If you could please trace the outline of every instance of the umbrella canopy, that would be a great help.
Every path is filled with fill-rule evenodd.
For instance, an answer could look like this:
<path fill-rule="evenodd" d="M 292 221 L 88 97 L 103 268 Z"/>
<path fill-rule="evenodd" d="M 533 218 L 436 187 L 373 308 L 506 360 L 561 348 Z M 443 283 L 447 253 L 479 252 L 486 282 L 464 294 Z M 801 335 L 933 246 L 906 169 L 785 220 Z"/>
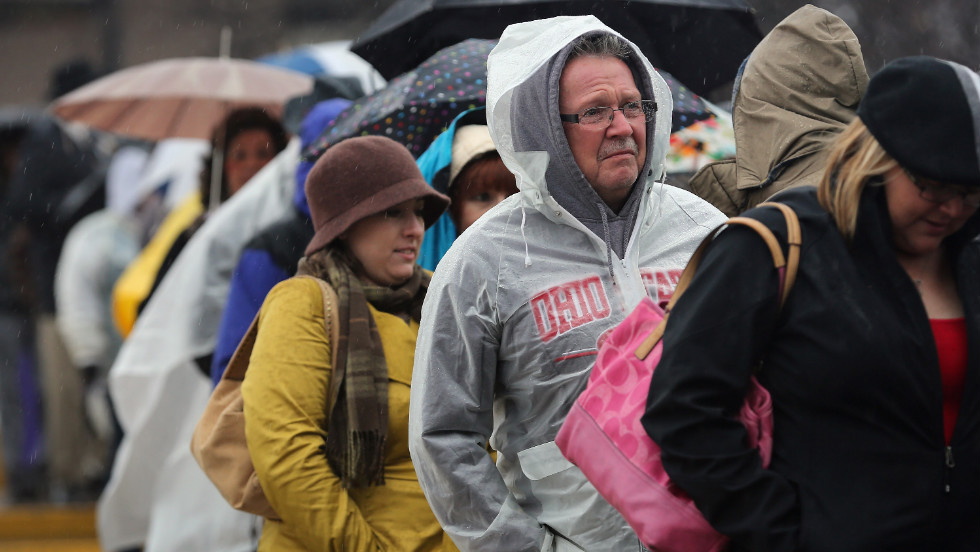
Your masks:
<path fill-rule="evenodd" d="M 24 131 L 30 125 L 33 120 L 45 116 L 41 110 L 29 106 L 11 105 L 0 106 L 0 135 L 7 133 L 14 133 Z"/>
<path fill-rule="evenodd" d="M 406 145 L 415 157 L 419 156 L 456 116 L 464 111 L 485 105 L 486 91 L 486 59 L 497 41 L 478 39 L 469 39 L 439 51 L 416 68 L 390 81 L 386 87 L 379 91 L 356 101 L 330 124 L 306 152 L 307 159 L 317 158 L 330 145 L 348 137 L 363 135 L 384 135 Z"/>
<path fill-rule="evenodd" d="M 272 116 L 280 117 L 284 102 L 290 98 L 311 91 L 313 79 L 308 75 L 249 60 L 222 58 L 172 58 L 135 66 L 109 74 L 57 99 L 52 106 L 53 113 L 64 119 L 81 122 L 104 131 L 151 140 L 180 137 L 210 139 L 213 129 L 231 110 L 248 106 L 264 107 Z"/>
<path fill-rule="evenodd" d="M 486 91 L 486 59 L 497 41 L 481 39 L 468 39 L 456 45 L 443 49 L 416 68 L 390 81 L 387 87 L 374 94 L 358 100 L 336 118 L 306 152 L 307 159 L 317 158 L 328 146 L 345 138 L 360 135 L 385 135 L 406 145 L 416 158 L 421 155 L 437 136 L 461 113 L 485 105 Z M 712 115 L 703 100 L 666 72 L 660 71 L 671 91 L 673 103 L 672 133 Z"/>
<path fill-rule="evenodd" d="M 671 133 L 677 132 L 704 119 L 711 117 L 712 113 L 707 104 L 701 97 L 691 91 L 666 71 L 657 70 L 658 74 L 664 79 L 671 93 L 673 104 Z"/>
<path fill-rule="evenodd" d="M 762 37 L 746 0 L 399 0 L 375 20 L 351 45 L 351 50 L 374 65 L 386 79 L 408 70 L 439 49 L 467 38 L 497 39 L 508 24 L 562 15 L 594 15 L 637 45 L 656 67 L 666 70 L 696 91 L 703 94 L 734 78 L 740 64 Z"/>
<path fill-rule="evenodd" d="M 387 82 L 372 65 L 349 50 L 350 40 L 337 40 L 298 46 L 294 48 L 261 56 L 256 61 L 314 76 L 327 76 L 343 79 L 351 79 L 356 82 L 363 94 L 370 94 L 384 87 Z"/>

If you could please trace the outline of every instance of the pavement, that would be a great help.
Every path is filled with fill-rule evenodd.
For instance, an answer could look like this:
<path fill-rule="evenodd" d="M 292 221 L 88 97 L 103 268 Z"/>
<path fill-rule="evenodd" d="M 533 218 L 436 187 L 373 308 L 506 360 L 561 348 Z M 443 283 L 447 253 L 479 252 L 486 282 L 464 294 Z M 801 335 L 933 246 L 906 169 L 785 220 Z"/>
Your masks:
<path fill-rule="evenodd" d="M 48 505 L 44 504 L 34 504 L 21 506 L 0 506 L 0 552 L 99 552 L 95 521 L 95 504 Z"/>

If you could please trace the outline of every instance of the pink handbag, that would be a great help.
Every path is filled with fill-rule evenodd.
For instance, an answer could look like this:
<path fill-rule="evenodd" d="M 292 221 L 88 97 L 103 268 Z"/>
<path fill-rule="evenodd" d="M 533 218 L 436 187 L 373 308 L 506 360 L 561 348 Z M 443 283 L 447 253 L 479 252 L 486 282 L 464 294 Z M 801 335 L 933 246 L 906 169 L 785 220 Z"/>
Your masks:
<path fill-rule="evenodd" d="M 775 203 L 762 203 L 782 210 L 787 222 L 789 249 L 787 264 L 777 239 L 765 225 L 753 219 L 739 217 L 731 218 L 710 233 L 694 253 L 678 283 L 673 296 L 664 309 L 647 297 L 612 331 L 601 347 L 586 388 L 574 403 L 556 438 L 557 445 L 565 456 L 581 470 L 604 498 L 621 513 L 647 548 L 660 552 L 716 552 L 724 549 L 729 539 L 710 526 L 688 495 L 671 482 L 660 461 L 660 448 L 646 433 L 639 421 L 645 410 L 652 375 L 661 357 L 663 331 L 671 309 L 692 278 L 706 246 L 726 224 L 749 225 L 765 239 L 780 277 L 781 307 L 793 284 L 799 259 L 800 231 L 796 215 L 788 206 Z M 769 394 L 754 378 L 738 418 L 746 425 L 751 446 L 758 447 L 764 468 L 768 466 L 772 448 L 772 406 Z"/>

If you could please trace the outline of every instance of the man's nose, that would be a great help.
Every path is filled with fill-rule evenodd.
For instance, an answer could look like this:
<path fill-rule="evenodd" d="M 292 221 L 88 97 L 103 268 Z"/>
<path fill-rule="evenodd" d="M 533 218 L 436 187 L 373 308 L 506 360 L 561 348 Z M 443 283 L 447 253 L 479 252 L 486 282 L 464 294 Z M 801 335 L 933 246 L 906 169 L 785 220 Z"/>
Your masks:
<path fill-rule="evenodd" d="M 632 126 L 621 110 L 613 110 L 612 117 L 609 127 L 607 127 L 607 135 L 612 136 L 628 136 L 633 134 L 633 130 Z"/>

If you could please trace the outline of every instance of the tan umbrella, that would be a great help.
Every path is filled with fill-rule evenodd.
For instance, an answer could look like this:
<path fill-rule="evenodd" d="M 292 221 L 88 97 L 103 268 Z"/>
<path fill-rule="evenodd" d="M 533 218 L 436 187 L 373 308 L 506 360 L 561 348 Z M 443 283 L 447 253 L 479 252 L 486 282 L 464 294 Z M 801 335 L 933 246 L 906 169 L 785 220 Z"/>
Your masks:
<path fill-rule="evenodd" d="M 313 84 L 312 76 L 254 61 L 220 57 L 216 58 L 172 58 L 139 65 L 114 72 L 79 88 L 55 100 L 51 107 L 54 114 L 66 120 L 80 122 L 104 131 L 155 141 L 167 138 L 198 138 L 210 141 L 214 128 L 233 110 L 241 107 L 256 106 L 265 108 L 270 115 L 281 118 L 284 103 L 292 97 L 311 92 Z M 219 202 L 223 148 L 218 148 L 212 157 L 211 209 L 215 209 Z"/>
<path fill-rule="evenodd" d="M 213 129 L 233 109 L 248 106 L 263 106 L 274 116 L 281 116 L 283 104 L 291 97 L 311 92 L 313 77 L 297 72 L 249 60 L 222 58 L 173 58 L 139 65 L 113 72 L 55 100 L 51 107 L 54 114 L 66 120 L 77 121 L 105 131 L 154 141 L 174 137 L 210 139 Z"/>

